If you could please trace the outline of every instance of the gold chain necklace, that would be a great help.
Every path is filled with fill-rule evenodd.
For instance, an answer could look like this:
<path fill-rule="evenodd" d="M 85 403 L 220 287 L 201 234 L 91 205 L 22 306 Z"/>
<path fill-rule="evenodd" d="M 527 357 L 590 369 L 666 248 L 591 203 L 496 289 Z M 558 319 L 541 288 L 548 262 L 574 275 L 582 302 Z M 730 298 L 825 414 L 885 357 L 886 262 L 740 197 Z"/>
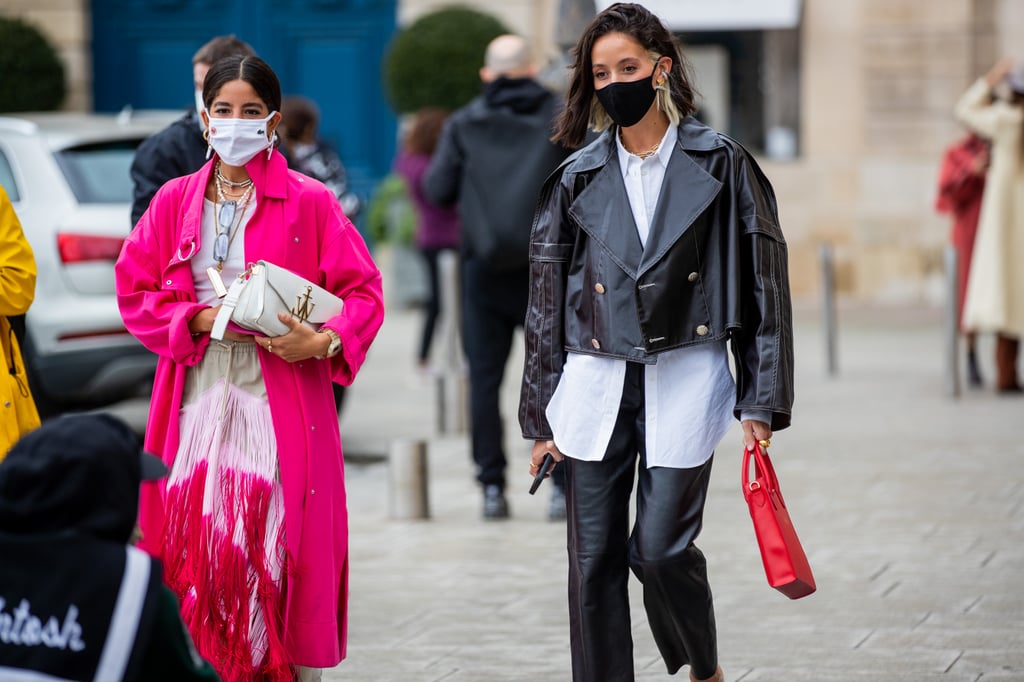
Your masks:
<path fill-rule="evenodd" d="M 221 168 L 221 163 L 218 159 L 215 169 L 216 176 L 218 183 L 222 183 L 226 186 L 235 189 L 244 190 L 252 186 L 253 182 L 251 177 L 241 182 L 237 182 L 230 180 L 223 175 Z"/>
<path fill-rule="evenodd" d="M 218 272 L 223 270 L 223 266 L 234 240 L 241 226 L 245 212 L 252 194 L 253 186 L 250 184 L 238 200 L 231 200 L 236 214 L 230 217 L 234 219 L 234 226 L 230 230 L 230 234 L 223 255 L 223 259 L 218 259 L 215 252 L 215 258 Z M 215 179 L 218 201 L 215 206 L 216 210 L 215 215 L 217 224 L 219 229 L 224 204 L 227 200 L 218 173 Z M 217 239 L 221 236 L 218 231 Z"/>
<path fill-rule="evenodd" d="M 638 157 L 642 160 L 646 159 L 655 154 L 660 147 L 660 141 L 649 149 L 639 152 L 629 149 L 622 135 L 621 129 L 620 127 L 619 135 L 620 141 L 627 152 Z"/>

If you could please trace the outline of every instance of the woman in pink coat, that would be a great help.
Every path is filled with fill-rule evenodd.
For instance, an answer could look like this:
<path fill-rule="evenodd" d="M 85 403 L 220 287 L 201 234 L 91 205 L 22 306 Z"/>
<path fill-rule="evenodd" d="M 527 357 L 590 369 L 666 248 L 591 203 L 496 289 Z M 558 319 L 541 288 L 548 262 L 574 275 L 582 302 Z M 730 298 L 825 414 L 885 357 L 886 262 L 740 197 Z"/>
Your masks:
<path fill-rule="evenodd" d="M 116 267 L 118 302 L 127 328 L 159 357 L 146 435 L 146 447 L 161 455 L 172 471 L 165 482 L 144 488 L 140 509 L 142 546 L 165 561 L 165 577 L 181 601 L 183 615 L 202 655 L 213 663 L 224 680 L 317 680 L 320 669 L 336 665 L 345 655 L 347 587 L 347 519 L 341 443 L 330 383 L 351 384 L 384 318 L 380 275 L 357 231 L 342 213 L 334 195 L 319 182 L 287 169 L 286 160 L 274 149 L 281 97 L 280 83 L 270 67 L 256 57 L 233 57 L 214 64 L 205 80 L 203 97 L 213 159 L 196 173 L 169 181 L 161 188 L 124 246 Z M 217 290 L 263 258 L 319 284 L 344 300 L 344 310 L 316 331 L 283 315 L 291 331 L 272 339 L 231 325 L 221 342 L 209 336 L 219 305 Z"/>

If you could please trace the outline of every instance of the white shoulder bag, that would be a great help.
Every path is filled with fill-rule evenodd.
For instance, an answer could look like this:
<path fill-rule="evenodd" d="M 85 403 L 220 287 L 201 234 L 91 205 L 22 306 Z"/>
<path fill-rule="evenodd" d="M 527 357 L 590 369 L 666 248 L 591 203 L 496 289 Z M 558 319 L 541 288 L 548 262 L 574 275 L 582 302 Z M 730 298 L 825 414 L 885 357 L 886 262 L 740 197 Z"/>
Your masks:
<path fill-rule="evenodd" d="M 278 319 L 278 313 L 286 312 L 302 323 L 314 329 L 341 312 L 344 304 L 343 300 L 321 287 L 290 271 L 261 259 L 253 264 L 233 282 L 222 302 L 211 331 L 211 337 L 218 340 L 223 338 L 228 322 L 232 321 L 242 327 L 271 337 L 286 334 L 290 329 Z"/>

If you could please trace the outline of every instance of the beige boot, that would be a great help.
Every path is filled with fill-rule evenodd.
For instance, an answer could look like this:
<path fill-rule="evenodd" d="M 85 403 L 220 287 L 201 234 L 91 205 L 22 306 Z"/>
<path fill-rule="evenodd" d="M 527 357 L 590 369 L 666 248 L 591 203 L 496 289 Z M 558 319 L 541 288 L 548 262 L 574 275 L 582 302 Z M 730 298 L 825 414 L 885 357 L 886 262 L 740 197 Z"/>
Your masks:
<path fill-rule="evenodd" d="M 703 680 L 700 680 L 693 675 L 691 670 L 690 677 L 691 682 L 725 682 L 724 674 L 721 667 L 718 666 L 714 675 L 710 677 Z"/>

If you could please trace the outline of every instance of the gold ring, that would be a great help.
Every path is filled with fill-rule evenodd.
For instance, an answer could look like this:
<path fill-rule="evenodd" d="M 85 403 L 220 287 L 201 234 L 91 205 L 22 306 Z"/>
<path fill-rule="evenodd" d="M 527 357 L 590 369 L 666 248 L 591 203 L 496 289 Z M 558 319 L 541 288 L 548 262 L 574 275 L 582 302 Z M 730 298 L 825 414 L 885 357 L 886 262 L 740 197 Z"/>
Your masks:
<path fill-rule="evenodd" d="M 272 340 L 268 339 L 267 350 L 272 353 Z"/>
<path fill-rule="evenodd" d="M 770 446 L 771 442 L 770 439 L 763 439 L 759 441 L 759 443 L 762 448 L 766 448 Z"/>

